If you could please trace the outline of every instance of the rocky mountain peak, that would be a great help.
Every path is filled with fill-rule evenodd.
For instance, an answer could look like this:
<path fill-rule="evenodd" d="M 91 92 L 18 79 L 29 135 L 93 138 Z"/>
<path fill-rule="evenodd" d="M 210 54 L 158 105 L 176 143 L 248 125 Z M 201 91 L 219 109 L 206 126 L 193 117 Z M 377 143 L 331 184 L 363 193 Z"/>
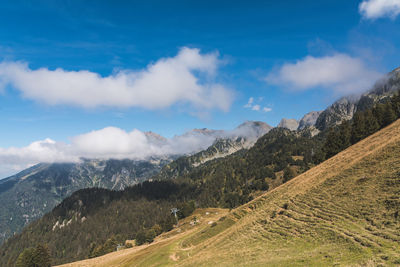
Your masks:
<path fill-rule="evenodd" d="M 239 137 L 258 138 L 262 136 L 271 130 L 273 127 L 264 122 L 258 121 L 245 121 L 245 122 L 241 124 L 236 128 L 233 131 L 234 134 Z"/>
<path fill-rule="evenodd" d="M 316 128 L 319 130 L 323 130 L 332 126 L 340 124 L 344 120 L 350 120 L 353 116 L 357 109 L 356 100 L 354 102 L 352 98 L 344 97 L 334 103 L 320 114 L 315 124 Z"/>
<path fill-rule="evenodd" d="M 289 119 L 283 118 L 280 122 L 277 127 L 284 128 L 288 129 L 293 131 L 298 129 L 299 125 L 299 122 L 295 119 Z"/>
<path fill-rule="evenodd" d="M 395 69 L 390 73 L 394 73 L 399 74 L 400 72 L 400 67 L 399 67 Z"/>
<path fill-rule="evenodd" d="M 151 131 L 146 131 L 148 132 L 145 132 L 146 137 L 156 140 L 162 141 L 166 141 L 166 138 L 158 134 Z"/>
<path fill-rule="evenodd" d="M 349 96 L 343 97 L 334 103 L 320 114 L 315 125 L 318 130 L 323 130 L 329 127 L 340 124 L 344 120 L 351 120 L 356 110 L 364 110 L 370 108 L 375 104 L 384 101 L 386 97 L 393 95 L 396 91 L 400 89 L 400 68 L 396 68 L 376 82 L 374 86 L 368 91 L 360 96 Z"/>
<path fill-rule="evenodd" d="M 301 120 L 299 121 L 299 125 L 298 130 L 301 130 L 307 127 L 310 127 L 315 125 L 317 120 L 319 116 L 322 112 L 323 111 L 311 111 L 303 116 Z"/>

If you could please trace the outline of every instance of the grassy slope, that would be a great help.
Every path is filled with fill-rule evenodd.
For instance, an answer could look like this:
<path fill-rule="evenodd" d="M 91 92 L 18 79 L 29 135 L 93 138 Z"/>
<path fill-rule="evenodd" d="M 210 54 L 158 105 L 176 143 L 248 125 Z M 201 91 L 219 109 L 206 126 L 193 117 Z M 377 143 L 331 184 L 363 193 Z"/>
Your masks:
<path fill-rule="evenodd" d="M 132 252 L 122 251 L 116 253 L 126 253 L 125 256 L 107 262 L 106 266 L 161 266 L 165 265 L 188 266 L 289 266 L 376 265 L 400 265 L 400 120 L 285 184 L 230 212 L 223 221 L 219 221 L 215 227 L 205 224 L 195 227 L 189 231 L 183 231 L 179 234 L 170 233 L 169 240 L 162 236 L 157 243 L 141 248 L 133 248 Z M 102 266 L 88 260 L 84 265 L 77 263 L 73 266 Z M 108 257 L 114 254 L 104 255 L 104 261 Z"/>
<path fill-rule="evenodd" d="M 229 213 L 227 209 L 210 208 L 206 209 L 198 209 L 189 217 L 184 219 L 179 222 L 179 227 L 171 231 L 158 236 L 153 243 L 122 250 L 122 251 L 115 252 L 99 257 L 95 258 L 62 265 L 64 267 L 102 266 L 106 267 L 119 266 L 130 266 L 134 261 L 136 265 L 149 266 L 168 263 L 175 263 L 177 256 L 173 253 L 176 249 L 181 247 L 183 240 L 189 237 L 196 237 L 203 232 L 209 234 L 210 222 L 218 221 L 222 217 L 226 216 Z M 196 226 L 189 223 L 193 220 L 195 216 L 197 220 Z M 132 241 L 127 242 L 132 243 Z"/>

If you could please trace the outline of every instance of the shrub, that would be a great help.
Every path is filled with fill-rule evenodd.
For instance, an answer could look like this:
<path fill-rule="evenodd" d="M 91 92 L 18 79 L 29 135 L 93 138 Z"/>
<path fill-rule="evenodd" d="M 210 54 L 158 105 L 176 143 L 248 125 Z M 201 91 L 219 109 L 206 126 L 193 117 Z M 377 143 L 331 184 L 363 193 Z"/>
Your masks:
<path fill-rule="evenodd" d="M 139 245 L 137 246 L 144 244 L 146 241 L 146 234 L 144 230 L 139 230 L 136 235 L 135 240 L 136 245 Z"/>
<path fill-rule="evenodd" d="M 154 229 L 149 229 L 145 232 L 145 236 L 146 242 L 150 243 L 153 242 L 155 237 L 157 236 L 156 233 Z"/>

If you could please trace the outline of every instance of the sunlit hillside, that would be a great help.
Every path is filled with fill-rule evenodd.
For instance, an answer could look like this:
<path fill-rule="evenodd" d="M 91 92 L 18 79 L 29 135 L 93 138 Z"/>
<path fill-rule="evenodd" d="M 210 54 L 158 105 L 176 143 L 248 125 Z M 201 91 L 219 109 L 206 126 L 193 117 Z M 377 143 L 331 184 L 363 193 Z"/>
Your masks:
<path fill-rule="evenodd" d="M 285 266 L 380 265 L 400 265 L 400 157 L 400 120 L 389 126 L 285 184 L 236 209 L 221 217 L 213 224 L 200 224 L 189 230 L 177 229 L 162 236 L 153 244 L 113 253 L 99 258 L 76 263 L 67 266 L 147 266 L 267 266 Z M 194 220 L 192 215 L 188 220 Z"/>

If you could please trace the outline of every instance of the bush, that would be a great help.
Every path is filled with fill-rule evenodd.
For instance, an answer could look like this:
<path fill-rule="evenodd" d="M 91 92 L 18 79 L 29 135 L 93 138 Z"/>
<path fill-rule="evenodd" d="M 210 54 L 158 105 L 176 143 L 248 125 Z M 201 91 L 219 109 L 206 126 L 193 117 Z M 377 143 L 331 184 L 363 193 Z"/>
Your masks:
<path fill-rule="evenodd" d="M 173 229 L 173 227 L 176 221 L 175 217 L 172 216 L 174 215 L 169 215 L 171 216 L 168 216 L 165 220 L 161 222 L 162 231 L 165 232 L 167 232 Z"/>
<path fill-rule="evenodd" d="M 284 170 L 283 179 L 284 177 L 284 182 L 286 182 L 290 180 L 295 177 L 296 174 L 292 168 L 288 167 L 287 166 Z"/>
<path fill-rule="evenodd" d="M 135 242 L 137 246 L 144 244 L 146 241 L 146 234 L 144 230 L 139 230 L 136 235 L 135 240 Z"/>
<path fill-rule="evenodd" d="M 177 214 L 179 219 L 181 219 L 187 217 L 192 214 L 195 209 L 195 203 L 192 199 L 191 201 L 184 203 L 180 205 L 178 205 L 178 208 L 179 210 Z"/>
<path fill-rule="evenodd" d="M 155 231 L 156 235 L 156 236 L 160 235 L 163 231 L 162 227 L 158 224 L 156 224 L 150 229 L 153 229 Z"/>
<path fill-rule="evenodd" d="M 155 231 L 154 229 L 150 229 L 146 231 L 145 234 L 146 238 L 146 242 L 150 243 L 153 242 L 155 237 L 157 236 Z"/>

